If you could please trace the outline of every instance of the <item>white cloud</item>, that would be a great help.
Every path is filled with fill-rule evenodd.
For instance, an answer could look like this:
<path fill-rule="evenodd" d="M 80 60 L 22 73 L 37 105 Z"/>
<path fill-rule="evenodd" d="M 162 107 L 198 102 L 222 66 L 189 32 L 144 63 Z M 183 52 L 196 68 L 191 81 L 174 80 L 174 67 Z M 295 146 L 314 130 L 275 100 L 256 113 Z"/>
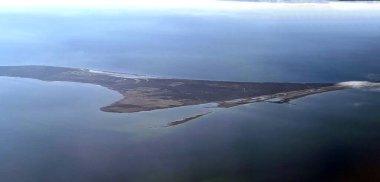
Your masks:
<path fill-rule="evenodd" d="M 345 82 L 341 82 L 336 85 L 346 87 L 353 88 L 376 88 L 380 87 L 380 83 L 371 82 L 365 81 L 349 81 Z"/>

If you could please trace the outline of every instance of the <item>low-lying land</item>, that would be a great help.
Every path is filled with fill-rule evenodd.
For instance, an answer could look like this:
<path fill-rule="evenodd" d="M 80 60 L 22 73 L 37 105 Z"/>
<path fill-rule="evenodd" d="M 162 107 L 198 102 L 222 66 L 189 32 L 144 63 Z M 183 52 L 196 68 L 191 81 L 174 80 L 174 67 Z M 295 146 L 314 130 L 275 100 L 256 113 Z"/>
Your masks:
<path fill-rule="evenodd" d="M 380 82 L 353 81 L 338 83 L 284 83 L 262 82 L 242 82 L 220 81 L 177 79 L 159 78 L 139 75 L 73 68 L 46 66 L 0 66 L 0 76 L 28 78 L 36 79 L 46 81 L 63 81 L 85 83 L 99 85 L 118 92 L 123 96 L 121 99 L 107 106 L 100 108 L 103 112 L 129 113 L 176 107 L 209 103 L 217 103 L 217 107 L 222 108 L 228 108 L 240 105 L 258 102 L 285 103 L 298 98 L 319 93 L 352 88 L 380 87 Z M 167 123 L 167 127 L 179 125 L 211 113 L 206 111 L 205 113 L 196 115 L 172 122 Z"/>
<path fill-rule="evenodd" d="M 248 103 L 273 100 L 273 102 L 286 102 L 290 100 L 312 94 L 342 89 L 346 87 L 329 83 L 273 83 L 267 82 L 257 83 L 220 81 L 176 79 L 159 78 L 119 73 L 72 68 L 45 66 L 0 66 L 0 76 L 30 78 L 48 81 L 64 81 L 86 83 L 94 84 L 102 86 L 118 92 L 123 95 L 122 99 L 100 109 L 106 112 L 130 113 L 134 112 L 147 111 L 190 105 L 194 105 L 214 102 L 219 103 L 219 107 L 225 107 L 225 108 Z"/>
<path fill-rule="evenodd" d="M 211 113 L 212 112 L 209 112 L 205 113 L 199 114 L 189 117 L 183 119 L 168 123 L 167 126 L 164 127 L 168 127 L 177 126 L 175 125 L 183 124 L 187 122 L 201 117 L 207 115 Z"/>

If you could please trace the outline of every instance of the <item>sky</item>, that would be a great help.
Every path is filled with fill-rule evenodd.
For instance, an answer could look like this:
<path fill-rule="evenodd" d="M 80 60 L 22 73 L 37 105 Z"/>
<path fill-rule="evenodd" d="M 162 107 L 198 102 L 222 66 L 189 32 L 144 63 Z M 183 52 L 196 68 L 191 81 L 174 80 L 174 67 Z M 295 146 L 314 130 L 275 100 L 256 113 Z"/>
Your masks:
<path fill-rule="evenodd" d="M 222 9 L 233 10 L 277 8 L 294 8 L 311 7 L 318 8 L 320 7 L 325 8 L 325 7 L 344 10 L 376 9 L 380 9 L 380 3 L 358 3 L 334 2 L 314 4 L 306 3 L 267 3 L 263 2 L 259 3 L 232 1 L 202 0 L 11 0 L 13 1 L 5 0 L 0 0 L 0 11 L 9 10 L 28 10 L 50 8 L 72 8 L 111 9 L 136 8 L 151 8 L 155 9 L 166 8 L 172 8 L 179 9 L 177 8 L 204 9 Z"/>

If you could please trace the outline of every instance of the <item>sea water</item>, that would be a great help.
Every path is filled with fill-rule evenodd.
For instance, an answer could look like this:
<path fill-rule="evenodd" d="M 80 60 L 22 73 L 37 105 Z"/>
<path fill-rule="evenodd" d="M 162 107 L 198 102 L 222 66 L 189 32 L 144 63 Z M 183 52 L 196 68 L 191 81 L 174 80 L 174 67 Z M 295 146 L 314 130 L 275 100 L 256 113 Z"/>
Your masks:
<path fill-rule="evenodd" d="M 352 179 L 362 181 L 369 176 L 376 176 L 379 168 L 380 136 L 380 93 L 378 89 L 355 89 L 318 94 L 298 99 L 287 104 L 261 103 L 250 104 L 227 109 L 210 108 L 210 105 L 190 106 L 130 114 L 100 112 L 99 108 L 122 98 L 118 93 L 95 85 L 63 82 L 46 82 L 29 79 L 1 77 L 0 84 L 0 181 L 25 182 L 60 181 L 264 181 L 335 181 Z M 131 12 L 62 14 L 58 13 L 1 13 L 0 58 L 1 65 L 18 65 L 35 64 L 87 68 L 98 70 L 133 73 L 154 76 L 214 80 L 298 82 L 335 82 L 355 80 L 379 80 L 380 16 L 379 12 L 368 12 L 325 10 L 295 12 L 283 11 L 275 13 L 266 11 L 222 13 L 156 12 L 135 11 Z M 204 112 L 212 110 L 211 114 L 175 127 L 164 127 L 170 122 Z"/>

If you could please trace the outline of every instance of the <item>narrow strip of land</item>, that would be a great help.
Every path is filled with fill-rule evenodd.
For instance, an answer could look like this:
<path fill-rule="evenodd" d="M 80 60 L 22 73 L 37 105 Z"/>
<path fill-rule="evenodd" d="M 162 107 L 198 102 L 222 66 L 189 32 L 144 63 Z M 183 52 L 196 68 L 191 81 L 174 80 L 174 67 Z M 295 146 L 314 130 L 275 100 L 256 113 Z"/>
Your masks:
<path fill-rule="evenodd" d="M 242 82 L 220 81 L 160 78 L 133 74 L 119 73 L 86 69 L 46 66 L 0 66 L 0 76 L 12 77 L 29 78 L 47 81 L 63 81 L 85 83 L 99 85 L 118 92 L 123 96 L 121 99 L 107 106 L 100 108 L 103 112 L 128 113 L 147 111 L 192 105 L 196 105 L 208 103 L 217 103 L 217 107 L 222 108 L 228 108 L 246 104 L 259 102 L 286 103 L 294 99 L 320 93 L 352 88 L 375 87 L 380 87 L 380 82 L 353 81 L 338 83 L 284 83 L 262 82 Z M 167 127 L 182 124 L 209 114 L 208 112 L 168 123 Z"/>
<path fill-rule="evenodd" d="M 0 76 L 30 78 L 46 81 L 63 81 L 84 83 L 88 83 L 102 86 L 120 93 L 123 97 L 119 100 L 107 106 L 102 107 L 101 110 L 107 112 L 128 113 L 185 106 L 209 103 L 218 103 L 218 106 L 226 108 L 249 103 L 265 101 L 278 103 L 283 102 L 313 94 L 348 88 L 347 87 L 330 83 L 284 83 L 262 82 L 241 82 L 221 81 L 199 80 L 158 78 L 131 74 L 73 68 L 46 66 L 0 66 Z"/>
<path fill-rule="evenodd" d="M 175 126 L 181 124 L 183 124 L 190 121 L 201 117 L 207 115 L 211 113 L 212 112 L 208 112 L 200 114 L 199 114 L 189 117 L 185 118 L 181 120 L 179 120 L 172 122 L 168 123 L 167 126 L 164 127 L 170 127 Z"/>

